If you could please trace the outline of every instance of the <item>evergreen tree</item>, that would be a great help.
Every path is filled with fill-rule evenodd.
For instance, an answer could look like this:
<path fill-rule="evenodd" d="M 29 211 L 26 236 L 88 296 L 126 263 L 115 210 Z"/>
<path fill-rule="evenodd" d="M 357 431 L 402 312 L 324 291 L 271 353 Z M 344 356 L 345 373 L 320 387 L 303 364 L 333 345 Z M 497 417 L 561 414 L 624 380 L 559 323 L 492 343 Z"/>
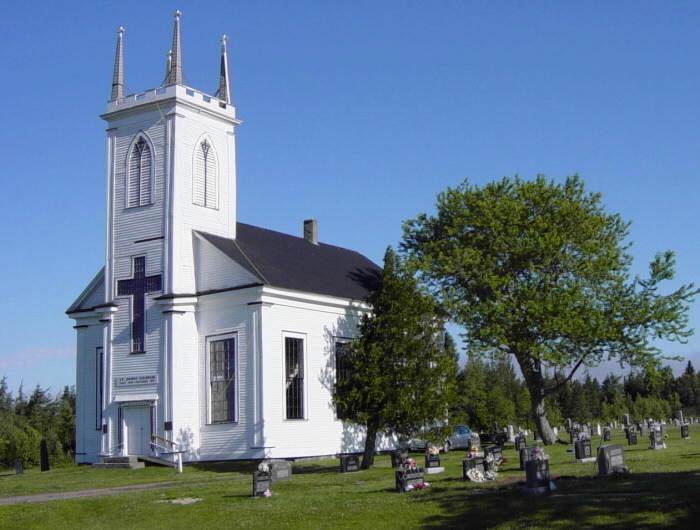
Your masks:
<path fill-rule="evenodd" d="M 448 346 L 454 342 L 443 340 L 443 324 L 433 299 L 420 291 L 414 277 L 404 269 L 392 249 L 387 248 L 380 285 L 367 298 L 373 312 L 362 317 L 359 336 L 347 353 L 347 375 L 337 380 L 334 393 L 335 406 L 343 410 L 346 419 L 366 427 L 366 437 L 362 468 L 366 469 L 373 464 L 377 434 L 383 431 L 411 436 L 423 428 L 445 423 L 454 392 L 455 376 L 457 367 L 455 352 Z"/>

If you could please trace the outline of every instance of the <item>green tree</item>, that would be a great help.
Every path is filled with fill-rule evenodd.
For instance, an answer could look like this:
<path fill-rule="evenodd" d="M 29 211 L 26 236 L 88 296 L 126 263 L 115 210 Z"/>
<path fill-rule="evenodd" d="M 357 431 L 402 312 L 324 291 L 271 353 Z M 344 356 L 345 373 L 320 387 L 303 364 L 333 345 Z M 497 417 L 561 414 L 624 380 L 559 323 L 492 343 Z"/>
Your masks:
<path fill-rule="evenodd" d="M 334 392 L 335 405 L 344 411 L 345 419 L 366 427 L 366 437 L 362 468 L 366 469 L 373 464 L 377 433 L 382 431 L 404 435 L 412 435 L 422 428 L 445 422 L 453 394 L 457 361 L 452 339 L 444 339 L 443 321 L 438 314 L 433 298 L 422 293 L 412 275 L 404 269 L 392 249 L 387 248 L 380 285 L 367 298 L 372 311 L 361 319 L 359 336 L 348 350 L 346 360 L 347 371 L 345 376 L 337 380 Z"/>
<path fill-rule="evenodd" d="M 464 326 L 467 342 L 479 350 L 501 351 L 517 360 L 530 394 L 532 415 L 539 434 L 547 444 L 555 440 L 545 409 L 545 398 L 556 393 L 582 367 L 594 367 L 604 360 L 615 360 L 631 366 L 657 366 L 661 353 L 652 343 L 658 338 L 684 342 L 692 332 L 688 327 L 688 307 L 698 291 L 691 285 L 683 286 L 665 296 L 659 293 L 661 283 L 674 277 L 675 261 L 672 252 L 661 253 L 651 262 L 649 279 L 631 278 L 628 237 L 629 225 L 617 215 L 605 213 L 599 194 L 587 192 L 579 177 L 571 177 L 559 185 L 540 176 L 531 181 L 506 178 L 480 187 L 467 183 L 448 189 L 437 197 L 436 215 L 422 214 L 404 224 L 403 250 L 423 281 L 455 321 Z M 554 385 L 546 385 L 546 371 L 556 374 Z"/>

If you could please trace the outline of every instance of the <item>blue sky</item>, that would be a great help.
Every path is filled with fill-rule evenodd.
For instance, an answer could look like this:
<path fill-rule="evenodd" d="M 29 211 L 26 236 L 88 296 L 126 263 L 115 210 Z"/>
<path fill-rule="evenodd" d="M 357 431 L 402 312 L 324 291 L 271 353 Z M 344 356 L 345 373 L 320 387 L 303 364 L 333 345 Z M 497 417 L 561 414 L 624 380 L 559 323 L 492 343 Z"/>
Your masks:
<path fill-rule="evenodd" d="M 303 218 L 317 217 L 321 241 L 352 247 L 379 261 L 387 244 L 398 242 L 402 221 L 432 207 L 437 192 L 468 177 L 478 184 L 503 176 L 544 174 L 557 180 L 578 172 L 591 189 L 602 192 L 607 207 L 631 221 L 635 270 L 642 273 L 655 252 L 669 248 L 678 252 L 678 283 L 696 281 L 700 265 L 698 226 L 700 119 L 700 4 L 691 2 L 374 2 L 216 2 L 85 2 L 18 3 L 0 17 L 0 94 L 3 120 L 0 128 L 3 192 L 0 196 L 0 286 L 0 374 L 7 374 L 12 386 L 50 385 L 53 390 L 74 380 L 74 332 L 64 310 L 98 270 L 104 258 L 104 124 L 99 117 L 109 93 L 116 27 L 125 25 L 126 90 L 135 92 L 161 84 L 174 9 L 182 9 L 184 79 L 191 86 L 213 92 L 217 84 L 219 35 L 228 34 L 233 96 L 244 124 L 238 130 L 238 206 L 239 220 L 291 233 L 300 233 Z M 700 338 L 684 346 L 667 346 L 666 352 L 700 360 Z M 700 328 L 700 309 L 692 312 L 693 327 Z"/>

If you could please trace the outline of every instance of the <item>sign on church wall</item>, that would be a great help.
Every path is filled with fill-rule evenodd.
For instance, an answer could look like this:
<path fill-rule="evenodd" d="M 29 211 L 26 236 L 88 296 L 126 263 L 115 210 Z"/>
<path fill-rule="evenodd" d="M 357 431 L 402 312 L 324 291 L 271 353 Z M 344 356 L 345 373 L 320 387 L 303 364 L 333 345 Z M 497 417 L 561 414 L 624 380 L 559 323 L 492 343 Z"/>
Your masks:
<path fill-rule="evenodd" d="M 153 385 L 158 383 L 158 378 L 156 374 L 151 374 L 147 375 L 135 375 L 129 376 L 115 377 L 113 383 L 115 387 L 124 387 L 144 385 Z"/>

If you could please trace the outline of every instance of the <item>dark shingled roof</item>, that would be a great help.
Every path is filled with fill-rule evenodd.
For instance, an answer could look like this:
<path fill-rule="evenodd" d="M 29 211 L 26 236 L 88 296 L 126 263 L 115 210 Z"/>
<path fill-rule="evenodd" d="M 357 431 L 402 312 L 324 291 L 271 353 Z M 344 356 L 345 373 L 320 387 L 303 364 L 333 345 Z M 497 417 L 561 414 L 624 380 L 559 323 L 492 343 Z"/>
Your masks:
<path fill-rule="evenodd" d="M 200 232 L 199 234 L 225 254 L 259 278 L 263 283 L 277 287 L 358 300 L 364 300 L 371 289 L 377 285 L 381 274 L 381 268 L 364 256 L 354 251 L 323 243 L 313 244 L 302 238 L 238 222 L 235 240 Z"/>

